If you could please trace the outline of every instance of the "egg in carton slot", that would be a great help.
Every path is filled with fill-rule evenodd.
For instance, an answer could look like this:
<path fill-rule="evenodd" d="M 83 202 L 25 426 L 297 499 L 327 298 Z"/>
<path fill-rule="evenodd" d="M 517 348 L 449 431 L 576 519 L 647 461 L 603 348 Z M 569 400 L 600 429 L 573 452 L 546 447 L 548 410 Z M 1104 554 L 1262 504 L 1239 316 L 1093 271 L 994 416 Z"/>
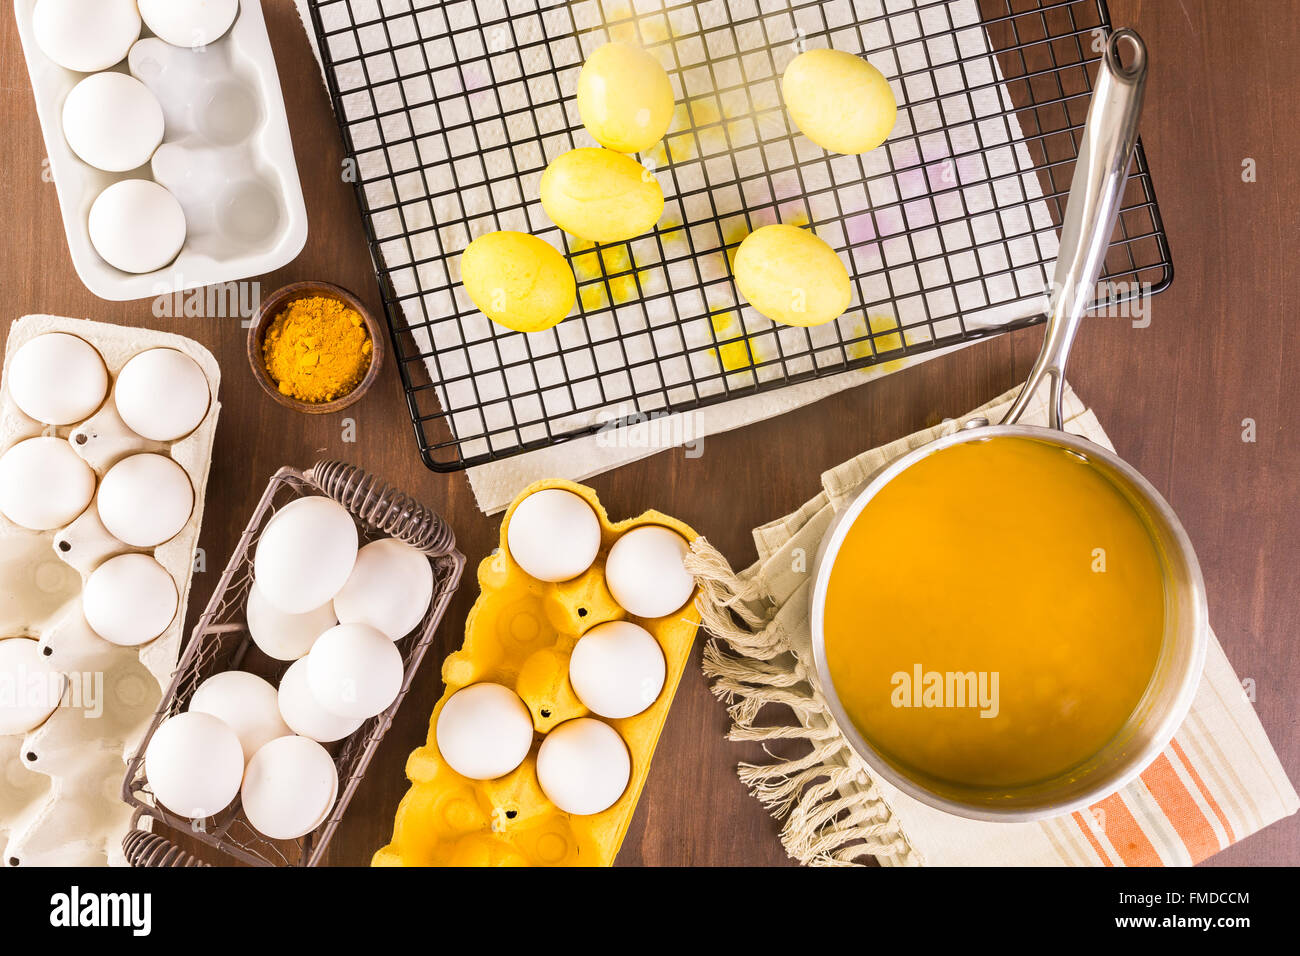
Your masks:
<path fill-rule="evenodd" d="M 478 565 L 479 595 L 467 618 L 463 646 L 445 659 L 442 671 L 445 690 L 430 719 L 427 743 L 410 753 L 406 769 L 411 785 L 398 808 L 391 842 L 374 855 L 372 866 L 489 865 L 608 866 L 614 862 L 648 776 L 651 761 L 700 625 L 694 581 L 686 581 L 687 597 L 677 610 L 650 617 L 635 616 L 617 601 L 609 570 L 613 548 L 635 530 L 666 529 L 688 544 L 699 535 L 682 521 L 652 510 L 624 521 L 612 522 L 592 488 L 556 478 L 533 483 L 514 500 L 501 523 L 499 548 Z M 578 643 L 597 630 L 614 626 L 649 635 L 662 653 L 661 684 L 617 718 L 595 713 L 575 691 L 571 663 Z M 510 528 L 523 502 L 538 493 L 569 492 L 588 505 L 598 521 L 599 545 L 593 540 L 586 570 L 565 580 L 546 581 L 530 575 L 510 553 Z M 472 779 L 454 770 L 439 747 L 440 718 L 459 691 L 482 684 L 525 708 L 519 754 L 508 772 L 484 771 L 490 779 Z M 599 732 L 578 745 L 626 747 L 626 786 L 580 812 L 566 812 L 552 800 L 538 771 L 538 758 L 559 727 Z M 544 564 L 570 549 L 553 538 L 537 543 Z M 488 746 L 474 758 L 493 760 Z M 587 794 L 564 794 L 580 803 Z M 621 753 L 603 752 L 621 761 Z"/>
<path fill-rule="evenodd" d="M 112 301 L 127 301 L 265 275 L 291 262 L 306 245 L 308 221 L 279 75 L 260 0 L 213 0 L 185 5 L 166 0 L 14 0 L 14 13 L 73 265 L 80 279 L 94 295 Z"/>
<path fill-rule="evenodd" d="M 131 810 L 119 796 L 125 761 L 137 746 L 170 679 L 180 648 L 219 411 L 220 370 L 210 351 L 184 336 L 52 315 L 29 315 L 14 321 L 8 334 L 0 397 L 0 839 L 3 866 L 124 864 L 120 841 L 130 827 Z"/>

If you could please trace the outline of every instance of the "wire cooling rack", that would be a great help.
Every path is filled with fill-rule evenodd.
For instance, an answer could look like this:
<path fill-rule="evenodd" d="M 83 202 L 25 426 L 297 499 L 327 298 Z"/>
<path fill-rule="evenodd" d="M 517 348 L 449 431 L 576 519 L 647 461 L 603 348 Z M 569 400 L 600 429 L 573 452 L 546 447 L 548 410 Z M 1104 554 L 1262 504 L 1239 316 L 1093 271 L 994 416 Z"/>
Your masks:
<path fill-rule="evenodd" d="M 392 337 L 422 456 L 435 471 L 456 470 L 595 432 L 976 339 L 1039 321 L 1098 57 L 1111 22 L 1104 0 L 574 0 L 309 0 L 312 24 L 379 276 Z M 678 112 L 663 144 L 641 157 L 666 192 L 666 210 L 655 232 L 628 242 L 592 247 L 558 231 L 540 208 L 538 182 L 547 162 L 568 149 L 596 144 L 581 126 L 573 96 L 578 71 L 589 52 L 611 39 L 635 42 L 652 51 L 670 71 Z M 798 51 L 818 46 L 864 53 L 891 81 L 900 117 L 886 146 L 859 157 L 829 155 L 796 132 L 781 103 L 778 78 Z M 777 221 L 809 226 L 838 251 L 854 282 L 853 304 L 842 318 L 813 330 L 774 325 L 743 302 L 732 281 L 728 259 L 749 230 Z M 526 336 L 497 327 L 477 311 L 459 282 L 459 256 L 471 239 L 499 228 L 533 232 L 564 251 L 579 281 L 579 310 L 554 329 Z M 1173 269 L 1145 156 L 1140 143 L 1096 302 L 1109 306 L 1168 287 Z"/>

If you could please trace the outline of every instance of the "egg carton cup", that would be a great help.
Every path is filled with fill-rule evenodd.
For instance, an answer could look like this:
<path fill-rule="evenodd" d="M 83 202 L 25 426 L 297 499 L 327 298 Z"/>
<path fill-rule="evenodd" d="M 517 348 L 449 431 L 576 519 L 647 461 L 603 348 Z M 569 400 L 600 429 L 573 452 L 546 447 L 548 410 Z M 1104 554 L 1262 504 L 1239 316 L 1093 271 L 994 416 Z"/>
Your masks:
<path fill-rule="evenodd" d="M 61 706 L 40 726 L 26 735 L 0 736 L 0 840 L 3 865 L 125 865 L 119 843 L 130 826 L 131 812 L 117 792 L 123 768 L 138 744 L 172 674 L 180 646 L 218 417 L 220 370 L 212 354 L 196 342 L 178 335 L 50 315 L 28 315 L 13 322 L 7 341 L 4 374 L 0 382 L 0 455 L 18 442 L 47 434 L 65 438 L 100 478 L 118 460 L 141 451 L 168 455 L 184 469 L 194 489 L 194 509 L 182 531 L 164 545 L 148 550 L 175 579 L 179 600 L 177 615 L 161 636 L 140 647 L 116 647 L 92 632 L 82 614 L 81 593 L 89 574 L 111 556 L 144 550 L 124 545 L 103 528 L 94 502 L 71 525 L 46 533 L 19 527 L 0 514 L 0 637 L 33 637 L 49 665 L 69 679 Z M 150 442 L 131 432 L 120 419 L 111 396 L 87 421 L 59 428 L 38 423 L 19 410 L 7 388 L 9 360 L 30 339 L 52 332 L 66 332 L 89 342 L 102 356 L 113 384 L 126 361 L 146 350 L 171 347 L 191 357 L 205 373 L 211 397 L 208 412 L 196 430 L 176 443 Z M 97 709 L 83 693 L 102 679 Z"/>
<path fill-rule="evenodd" d="M 145 29 L 127 59 L 111 69 L 132 74 L 158 96 L 165 118 L 164 140 L 150 164 L 124 173 L 106 173 L 85 163 L 70 149 L 62 125 L 63 104 L 70 90 L 87 75 L 64 69 L 49 59 L 35 42 L 31 20 L 37 0 L 14 0 L 15 13 L 74 268 L 87 288 L 102 299 L 117 301 L 145 298 L 270 273 L 295 259 L 306 243 L 308 223 L 282 92 L 260 0 L 241 0 L 239 13 L 230 31 L 217 41 L 197 51 L 168 46 Z M 156 181 L 173 192 L 186 214 L 186 242 L 174 262 L 154 273 L 123 273 L 102 259 L 89 239 L 88 218 L 95 199 L 114 182 L 142 178 Z"/>
<path fill-rule="evenodd" d="M 459 583 L 465 564 L 450 527 L 431 509 L 354 466 L 340 462 L 320 462 L 306 472 L 284 466 L 272 478 L 241 537 L 209 603 L 195 627 L 183 657 L 135 756 L 129 761 L 121 797 L 135 808 L 134 828 L 123 840 L 128 860 L 135 866 L 193 866 L 213 862 L 259 866 L 318 866 L 373 755 L 405 697 Z M 253 581 L 256 544 L 271 518 L 288 503 L 310 495 L 325 495 L 341 503 L 353 516 L 363 544 L 388 537 L 398 538 L 427 555 L 434 571 L 434 591 L 429 610 L 415 630 L 397 643 L 404 662 L 404 680 L 394 703 L 340 742 L 325 745 L 334 759 L 340 783 L 339 796 L 328 817 L 315 830 L 298 840 L 274 841 L 255 830 L 244 815 L 239 798 L 217 816 L 197 821 L 172 813 L 156 801 L 148 786 L 143 759 L 149 741 L 163 721 L 185 711 L 197 687 L 214 674 L 232 670 L 247 670 L 277 685 L 291 662 L 273 661 L 256 647 L 247 628 L 245 606 Z M 153 830 L 158 822 L 211 850 L 205 853 Z"/>
<path fill-rule="evenodd" d="M 659 739 L 701 622 L 693 598 L 678 612 L 656 619 L 634 618 L 615 602 L 605 582 L 604 568 L 610 547 L 626 532 L 642 526 L 663 526 L 692 541 L 699 535 L 681 521 L 653 510 L 623 521 L 612 522 L 593 489 L 569 481 L 553 479 L 533 483 L 516 497 L 501 523 L 499 548 L 478 565 L 480 595 L 467 617 L 464 644 L 443 662 L 444 693 L 432 712 L 426 744 L 411 752 L 406 767 L 411 786 L 396 812 L 392 841 L 374 855 L 372 866 L 490 865 L 607 866 L 614 862 L 636 808 Z M 610 808 L 592 815 L 569 815 L 550 802 L 541 789 L 536 772 L 537 751 L 545 735 L 564 721 L 593 715 L 574 694 L 568 679 L 569 658 L 579 638 L 599 624 L 627 619 L 648 630 L 663 651 L 666 667 L 664 684 L 653 705 L 632 717 L 602 720 L 617 731 L 630 752 L 631 772 L 626 790 Z M 496 780 L 471 780 L 453 771 L 440 754 L 435 737 L 438 719 L 449 698 L 466 686 L 481 682 L 497 682 L 515 690 L 533 718 L 534 742 L 521 766 Z M 602 545 L 593 567 L 570 581 L 549 584 L 531 577 L 510 557 L 506 536 L 516 508 L 525 497 L 545 489 L 563 489 L 582 497 L 598 515 Z"/>

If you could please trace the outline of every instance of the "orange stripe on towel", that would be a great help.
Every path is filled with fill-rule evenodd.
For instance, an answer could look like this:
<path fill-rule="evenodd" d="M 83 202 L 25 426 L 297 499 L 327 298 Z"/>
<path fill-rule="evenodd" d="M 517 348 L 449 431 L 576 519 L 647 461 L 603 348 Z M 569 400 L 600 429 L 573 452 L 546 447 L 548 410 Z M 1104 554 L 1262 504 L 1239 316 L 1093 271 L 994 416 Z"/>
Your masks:
<path fill-rule="evenodd" d="M 1141 779 L 1187 849 L 1194 864 L 1220 850 L 1219 842 L 1210 821 L 1180 778 L 1170 760 L 1162 752 L 1141 775 Z"/>
<path fill-rule="evenodd" d="M 1227 844 L 1231 845 L 1236 839 L 1232 828 L 1225 814 L 1193 764 L 1176 739 L 1172 739 L 1171 748 L 1177 756 L 1204 799 L 1221 824 L 1227 837 Z"/>
<path fill-rule="evenodd" d="M 1104 865 L 1110 868 L 1113 864 L 1094 834 L 1088 820 L 1082 813 L 1076 811 L 1071 815 Z"/>
<path fill-rule="evenodd" d="M 1118 792 L 1093 805 L 1089 810 L 1101 812 L 1102 828 L 1108 839 L 1126 866 L 1159 866 L 1164 865 L 1157 852 Z"/>

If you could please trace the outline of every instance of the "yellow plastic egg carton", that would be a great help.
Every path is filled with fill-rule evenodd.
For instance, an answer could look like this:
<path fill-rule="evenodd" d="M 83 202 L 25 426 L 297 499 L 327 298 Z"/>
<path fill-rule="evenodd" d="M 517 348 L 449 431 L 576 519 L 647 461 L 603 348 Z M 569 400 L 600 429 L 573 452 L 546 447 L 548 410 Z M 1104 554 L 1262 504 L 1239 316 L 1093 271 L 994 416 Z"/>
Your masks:
<path fill-rule="evenodd" d="M 649 771 L 651 760 L 700 623 L 693 599 L 677 613 L 653 620 L 630 617 L 612 598 L 604 579 L 605 558 L 617 537 L 638 526 L 666 526 L 692 541 L 698 534 L 677 519 L 652 511 L 622 522 L 612 523 L 592 489 L 560 479 L 531 484 L 512 504 L 501 523 L 499 549 L 478 565 L 481 594 L 468 615 L 464 645 L 445 659 L 442 672 L 446 690 L 432 712 L 427 743 L 412 752 L 405 768 L 412 784 L 397 810 L 392 841 L 373 856 L 374 866 L 485 865 L 605 866 L 614 863 Z M 565 814 L 546 799 L 536 777 L 536 754 L 543 736 L 562 722 L 590 714 L 569 686 L 568 667 L 571 650 L 582 635 L 600 623 L 631 618 L 655 637 L 665 655 L 666 673 L 663 689 L 651 707 L 632 717 L 607 721 L 626 742 L 631 759 L 631 780 L 617 803 L 601 813 L 585 816 Z M 513 688 L 525 702 L 533 719 L 535 739 L 527 759 L 508 775 L 489 781 L 470 780 L 456 773 L 441 759 L 434 732 L 442 709 L 450 697 L 465 686 L 487 681 Z M 598 515 L 602 531 L 601 550 L 591 569 L 573 580 L 548 584 L 528 576 L 511 558 L 506 543 L 509 523 L 518 504 L 531 493 L 550 488 L 566 489 L 582 497 Z"/>

